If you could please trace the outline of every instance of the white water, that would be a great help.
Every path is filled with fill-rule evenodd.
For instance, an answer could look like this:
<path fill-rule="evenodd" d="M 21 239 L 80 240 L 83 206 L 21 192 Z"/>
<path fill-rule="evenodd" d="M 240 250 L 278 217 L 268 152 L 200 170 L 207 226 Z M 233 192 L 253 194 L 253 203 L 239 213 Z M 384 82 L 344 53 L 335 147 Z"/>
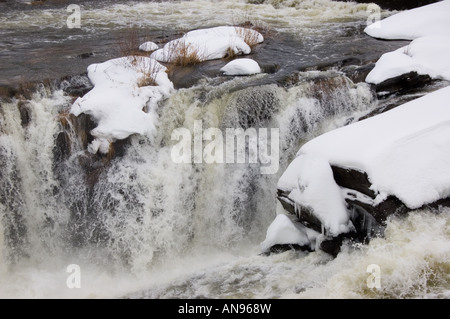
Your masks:
<path fill-rule="evenodd" d="M 343 125 L 351 118 L 355 119 L 371 110 L 377 104 L 366 84 L 357 85 L 333 71 L 300 73 L 302 81 L 288 89 L 268 85 L 236 90 L 248 82 L 267 75 L 236 79 L 216 86 L 205 81 L 193 88 L 179 90 L 159 107 L 159 135 L 154 142 L 138 136 L 132 138 L 124 156 L 116 158 L 101 174 L 90 194 L 80 161 L 86 158 L 85 151 L 74 131 L 61 127 L 58 113 L 69 108 L 71 101 L 61 90 L 41 89 L 29 102 L 32 120 L 25 128 L 20 124 L 19 101 L 2 102 L 0 112 L 0 218 L 0 298 L 117 298 L 128 296 L 135 298 L 205 297 L 214 298 L 368 298 L 386 297 L 449 298 L 450 219 L 448 210 L 437 212 L 422 211 L 389 222 L 385 238 L 373 240 L 368 246 L 358 247 L 346 246 L 334 261 L 324 252 L 304 253 L 287 252 L 279 255 L 260 256 L 259 243 L 264 240 L 266 229 L 280 210 L 275 197 L 277 180 L 302 143 L 321 133 Z M 151 3 L 126 6 L 119 4 L 90 10 L 83 15 L 83 27 L 93 26 L 108 29 L 127 24 L 127 17 L 164 29 L 166 25 L 186 29 L 245 21 L 249 17 L 273 25 L 279 30 L 311 37 L 346 22 L 366 18 L 366 5 L 321 1 L 281 1 L 282 5 L 250 5 L 240 1 L 196 1 L 184 2 Z M 184 127 L 192 129 L 194 121 L 201 119 L 205 128 L 280 127 L 280 168 L 276 175 L 261 175 L 257 164 L 206 165 L 175 164 L 171 159 L 171 133 L 175 128 Z M 17 28 L 16 21 L 29 19 L 31 27 L 45 24 L 56 27 L 61 23 L 58 11 L 35 9 L 22 14 L 28 15 L 0 21 L 5 30 Z M 55 166 L 53 148 L 57 134 L 62 130 L 71 136 L 71 156 Z M 375 263 L 381 268 L 382 288 L 377 290 L 367 288 L 367 267 Z M 70 264 L 79 264 L 81 271 L 81 288 L 69 289 L 66 282 L 70 275 L 66 270 Z M 326 78 L 331 89 L 322 96 L 311 83 L 317 76 Z M 17 234 L 22 234 L 19 240 L 13 240 Z"/>

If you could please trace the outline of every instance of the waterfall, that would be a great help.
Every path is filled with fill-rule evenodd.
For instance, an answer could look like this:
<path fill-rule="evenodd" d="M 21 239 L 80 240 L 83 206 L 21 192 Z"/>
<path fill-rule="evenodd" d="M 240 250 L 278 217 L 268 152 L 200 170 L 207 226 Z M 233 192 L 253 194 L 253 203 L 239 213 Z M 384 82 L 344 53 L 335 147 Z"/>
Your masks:
<path fill-rule="evenodd" d="M 220 251 L 239 251 L 249 247 L 256 247 L 264 239 L 265 231 L 277 212 L 275 193 L 277 180 L 297 151 L 300 143 L 325 130 L 344 124 L 350 116 L 368 111 L 375 103 L 371 90 L 366 84 L 354 84 L 343 75 L 333 71 L 315 72 L 298 73 L 294 83 L 284 87 L 272 84 L 254 86 L 252 82 L 265 76 L 238 78 L 218 84 L 211 80 L 206 80 L 194 87 L 177 91 L 159 105 L 158 135 L 153 139 L 136 135 L 115 144 L 114 153 L 109 156 L 91 155 L 86 150 L 89 134 L 88 120 L 69 116 L 68 111 L 73 99 L 64 92 L 72 84 L 65 82 L 57 87 L 40 86 L 30 99 L 14 99 L 2 102 L 0 122 L 1 199 L 2 251 L 1 267 L 8 268 L 23 263 L 44 264 L 54 259 L 93 263 L 117 271 L 121 269 L 136 274 L 149 270 L 177 258 Z M 203 129 L 217 128 L 223 132 L 228 128 L 257 129 L 278 128 L 280 132 L 280 146 L 279 167 L 276 174 L 260 174 L 261 163 L 189 164 L 175 163 L 170 154 L 176 141 L 171 139 L 172 131 L 182 127 L 194 132 L 194 121 L 202 120 Z"/>

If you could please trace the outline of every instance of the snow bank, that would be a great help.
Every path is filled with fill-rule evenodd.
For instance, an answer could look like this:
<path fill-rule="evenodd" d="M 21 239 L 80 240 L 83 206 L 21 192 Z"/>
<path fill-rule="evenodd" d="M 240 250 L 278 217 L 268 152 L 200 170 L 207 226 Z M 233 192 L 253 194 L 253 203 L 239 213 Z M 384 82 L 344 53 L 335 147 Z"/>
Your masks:
<path fill-rule="evenodd" d="M 161 62 L 171 62 L 175 60 L 181 55 L 189 55 L 194 52 L 198 55 L 201 61 L 219 59 L 227 56 L 231 52 L 236 55 L 249 54 L 252 50 L 245 40 L 251 40 L 251 42 L 260 43 L 264 41 L 263 37 L 259 32 L 249 29 L 239 27 L 227 26 L 222 26 L 213 28 L 196 30 L 188 32 L 181 38 L 169 42 L 161 49 L 154 52 L 151 57 Z"/>
<path fill-rule="evenodd" d="M 414 71 L 421 75 L 428 75 L 433 79 L 439 79 L 450 80 L 450 63 L 448 59 L 450 55 L 450 0 L 446 0 L 437 3 L 417 8 L 399 13 L 366 27 L 365 31 L 368 35 L 379 38 L 386 39 L 405 39 L 414 40 L 411 44 L 392 52 L 384 54 L 376 64 L 375 68 L 369 73 L 366 79 L 368 83 L 378 84 L 388 79 Z"/>
<path fill-rule="evenodd" d="M 261 69 L 258 63 L 252 59 L 248 59 L 244 58 L 245 59 L 237 59 L 230 62 L 223 67 L 220 71 L 224 72 L 225 75 L 251 75 L 261 73 Z"/>
<path fill-rule="evenodd" d="M 320 234 L 303 226 L 302 224 L 293 222 L 289 217 L 283 214 L 279 214 L 268 228 L 264 242 L 261 243 L 261 249 L 263 253 L 269 252 L 271 247 L 277 245 L 296 244 L 300 246 L 309 246 L 314 249 L 316 239 Z"/>
<path fill-rule="evenodd" d="M 394 15 L 370 25 L 364 30 L 367 34 L 373 37 L 391 40 L 396 39 L 411 40 L 430 35 L 445 35 L 450 36 L 450 0 L 445 0 L 439 2 L 421 7 L 398 13 Z"/>
<path fill-rule="evenodd" d="M 346 168 L 367 172 L 373 190 L 378 195 L 374 202 L 380 202 L 390 195 L 396 196 L 411 210 L 450 196 L 450 108 L 448 104 L 450 100 L 450 86 L 405 104 L 383 114 L 343 127 L 320 136 L 305 144 L 300 150 L 296 159 L 281 178 L 278 185 L 281 189 L 293 191 L 292 199 L 301 204 L 304 203 L 295 195 L 298 190 L 309 186 L 311 178 L 321 179 L 320 184 L 328 189 L 333 182 L 332 175 L 327 175 L 322 172 L 316 173 L 324 164 L 315 164 L 315 160 Z M 324 205 L 320 202 L 330 202 L 329 193 L 317 191 L 317 197 L 311 197 L 312 205 Z M 334 217 L 321 215 L 316 217 L 329 219 Z M 306 182 L 302 180 L 309 171 L 307 178 Z M 337 211 L 330 205 L 329 210 Z M 300 186 L 294 185 L 297 180 Z"/>
<path fill-rule="evenodd" d="M 147 52 L 151 52 L 159 49 L 159 47 L 156 43 L 149 41 L 144 43 L 139 46 L 139 50 Z"/>
<path fill-rule="evenodd" d="M 440 35 L 436 35 L 419 38 L 411 42 L 409 45 L 392 52 L 384 54 L 377 62 L 375 68 L 370 72 L 366 78 L 366 82 L 376 84 L 378 84 L 388 79 L 414 71 L 421 75 L 427 74 L 434 79 L 450 80 L 450 61 L 448 57 L 450 57 L 450 36 Z M 448 19 L 450 20 L 450 11 Z"/>
<path fill-rule="evenodd" d="M 286 190 L 290 190 L 289 198 L 301 206 L 310 208 L 312 212 L 321 222 L 328 234 L 336 236 L 342 233 L 346 233 L 351 230 L 348 213 L 345 207 L 345 202 L 340 188 L 335 182 L 331 168 L 326 158 L 314 155 L 304 154 L 300 154 L 290 165 L 279 180 L 278 189 Z"/>
<path fill-rule="evenodd" d="M 168 96 L 173 89 L 173 84 L 168 78 L 164 67 L 154 60 L 146 57 L 122 57 L 98 64 L 93 64 L 88 67 L 88 76 L 94 87 L 89 93 L 75 101 L 71 108 L 71 113 L 77 116 L 84 113 L 93 117 L 98 126 L 90 132 L 96 138 L 89 146 L 88 150 L 93 153 L 99 151 L 106 154 L 112 141 L 124 139 L 133 134 L 152 136 L 156 129 L 157 115 L 156 111 L 158 101 Z M 148 79 L 152 77 L 156 86 L 144 86 L 144 79 Z"/>

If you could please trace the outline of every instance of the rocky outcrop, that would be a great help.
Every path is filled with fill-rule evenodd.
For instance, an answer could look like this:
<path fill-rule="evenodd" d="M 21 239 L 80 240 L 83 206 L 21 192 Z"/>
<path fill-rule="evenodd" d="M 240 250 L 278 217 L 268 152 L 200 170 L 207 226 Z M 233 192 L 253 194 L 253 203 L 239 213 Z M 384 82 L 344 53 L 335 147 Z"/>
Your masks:
<path fill-rule="evenodd" d="M 383 235 L 386 222 L 391 215 L 403 215 L 411 211 L 404 203 L 394 196 L 390 196 L 380 203 L 374 201 L 376 195 L 371 188 L 372 185 L 366 173 L 359 171 L 336 166 L 332 166 L 333 175 L 336 182 L 345 192 L 345 199 L 352 223 L 356 227 L 354 231 L 340 235 L 336 237 L 328 237 L 320 243 L 320 249 L 334 256 L 340 252 L 340 247 L 345 240 L 349 240 L 361 243 L 368 243 L 372 238 Z M 288 197 L 289 193 L 279 189 L 277 195 L 278 200 L 282 205 L 286 212 L 296 216 L 299 222 L 305 226 L 318 232 L 323 232 L 321 223 L 313 214 L 308 207 L 304 207 L 295 203 Z M 450 198 L 445 198 L 425 206 L 428 208 L 450 207 Z"/>
<path fill-rule="evenodd" d="M 375 85 L 375 89 L 379 97 L 385 97 L 394 94 L 405 94 L 417 89 L 422 88 L 433 81 L 429 75 L 419 75 L 417 72 L 413 71 L 408 73 L 388 79 L 379 84 Z"/>

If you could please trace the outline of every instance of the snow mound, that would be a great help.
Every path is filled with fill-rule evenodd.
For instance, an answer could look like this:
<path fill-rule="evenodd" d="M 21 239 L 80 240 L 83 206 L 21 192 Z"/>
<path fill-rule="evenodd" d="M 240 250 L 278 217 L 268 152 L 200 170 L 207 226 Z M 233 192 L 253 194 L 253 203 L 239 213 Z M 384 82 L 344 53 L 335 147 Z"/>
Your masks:
<path fill-rule="evenodd" d="M 161 49 L 154 52 L 151 57 L 161 62 L 172 62 L 183 56 L 187 56 L 192 54 L 196 54 L 200 61 L 205 61 L 223 58 L 227 56 L 231 53 L 235 55 L 251 54 L 251 48 L 247 42 L 260 43 L 264 41 L 263 36 L 258 32 L 254 30 L 240 27 L 226 26 L 212 28 L 196 30 L 188 32 L 181 38 L 170 41 Z"/>
<path fill-rule="evenodd" d="M 151 52 L 159 49 L 159 47 L 156 43 L 149 41 L 144 43 L 139 46 L 139 50 L 147 52 Z"/>
<path fill-rule="evenodd" d="M 376 64 L 375 68 L 367 75 L 366 82 L 375 84 L 379 84 L 388 79 L 392 78 L 415 71 L 420 75 L 428 75 L 433 79 L 437 79 L 450 80 L 450 63 L 448 59 L 450 55 L 450 0 L 446 0 L 425 6 L 402 12 L 377 22 L 367 27 L 364 31 L 371 36 L 386 39 L 406 39 L 413 40 L 409 45 L 392 52 L 384 54 Z"/>
<path fill-rule="evenodd" d="M 331 168 L 326 158 L 314 155 L 305 154 L 301 154 L 291 163 L 280 179 L 277 185 L 278 189 L 286 190 L 290 190 L 289 198 L 298 204 L 304 207 L 308 207 L 312 212 L 321 222 L 328 234 L 335 236 L 348 232 L 353 228 L 349 220 L 349 215 L 345 207 L 345 201 L 340 188 L 334 180 Z"/>
<path fill-rule="evenodd" d="M 320 235 L 316 232 L 305 227 L 302 224 L 293 222 L 289 217 L 283 214 L 279 214 L 268 228 L 265 239 L 260 246 L 263 253 L 269 252 L 271 247 L 278 245 L 296 244 L 300 246 L 309 246 L 312 248 L 314 248 L 316 238 Z"/>
<path fill-rule="evenodd" d="M 411 42 L 409 45 L 392 52 L 384 54 L 377 62 L 375 67 L 368 75 L 366 79 L 368 83 L 378 84 L 388 79 L 414 71 L 421 75 L 428 75 L 433 79 L 437 79 L 450 80 L 450 61 L 448 58 L 450 55 L 450 36 L 442 36 L 436 35 L 434 36 L 428 36 L 419 38 Z"/>
<path fill-rule="evenodd" d="M 251 75 L 261 73 L 261 69 L 258 63 L 255 61 L 251 59 L 244 58 L 242 59 L 237 59 L 230 62 L 223 67 L 220 71 L 224 72 L 225 75 Z"/>
<path fill-rule="evenodd" d="M 279 188 L 293 191 L 292 199 L 303 205 L 303 200 L 296 195 L 297 189 L 308 187 L 309 178 L 321 178 L 320 184 L 327 188 L 334 183 L 333 175 L 313 172 L 318 170 L 315 160 L 342 167 L 366 172 L 372 185 L 372 190 L 378 195 L 374 202 L 381 202 L 390 195 L 397 196 L 409 209 L 416 209 L 422 206 L 450 196 L 450 143 L 450 108 L 448 104 L 450 97 L 450 86 L 405 104 L 387 112 L 324 134 L 305 144 L 299 151 L 296 158 L 279 181 Z M 317 196 L 308 198 L 312 207 L 321 205 L 329 200 L 329 193 L 317 191 Z M 338 217 L 319 215 L 316 217 L 329 219 Z M 299 186 L 294 185 L 298 180 Z"/>
<path fill-rule="evenodd" d="M 430 35 L 445 35 L 450 36 L 450 0 L 445 0 L 439 2 L 402 12 L 396 14 L 387 18 L 372 24 L 365 29 L 365 32 L 372 37 L 392 40 L 396 39 L 411 40 Z"/>
<path fill-rule="evenodd" d="M 139 134 L 151 137 L 155 133 L 158 117 L 156 112 L 158 102 L 169 95 L 173 89 L 173 84 L 168 78 L 165 67 L 154 60 L 147 57 L 124 57 L 111 60 L 98 64 L 93 64 L 88 67 L 88 77 L 95 87 L 83 97 L 77 99 L 72 106 L 70 112 L 76 116 L 84 113 L 93 117 L 98 126 L 90 132 L 96 138 L 87 148 L 92 153 L 107 153 L 112 142 L 126 138 L 133 134 Z M 147 82 L 154 82 L 152 86 Z"/>

